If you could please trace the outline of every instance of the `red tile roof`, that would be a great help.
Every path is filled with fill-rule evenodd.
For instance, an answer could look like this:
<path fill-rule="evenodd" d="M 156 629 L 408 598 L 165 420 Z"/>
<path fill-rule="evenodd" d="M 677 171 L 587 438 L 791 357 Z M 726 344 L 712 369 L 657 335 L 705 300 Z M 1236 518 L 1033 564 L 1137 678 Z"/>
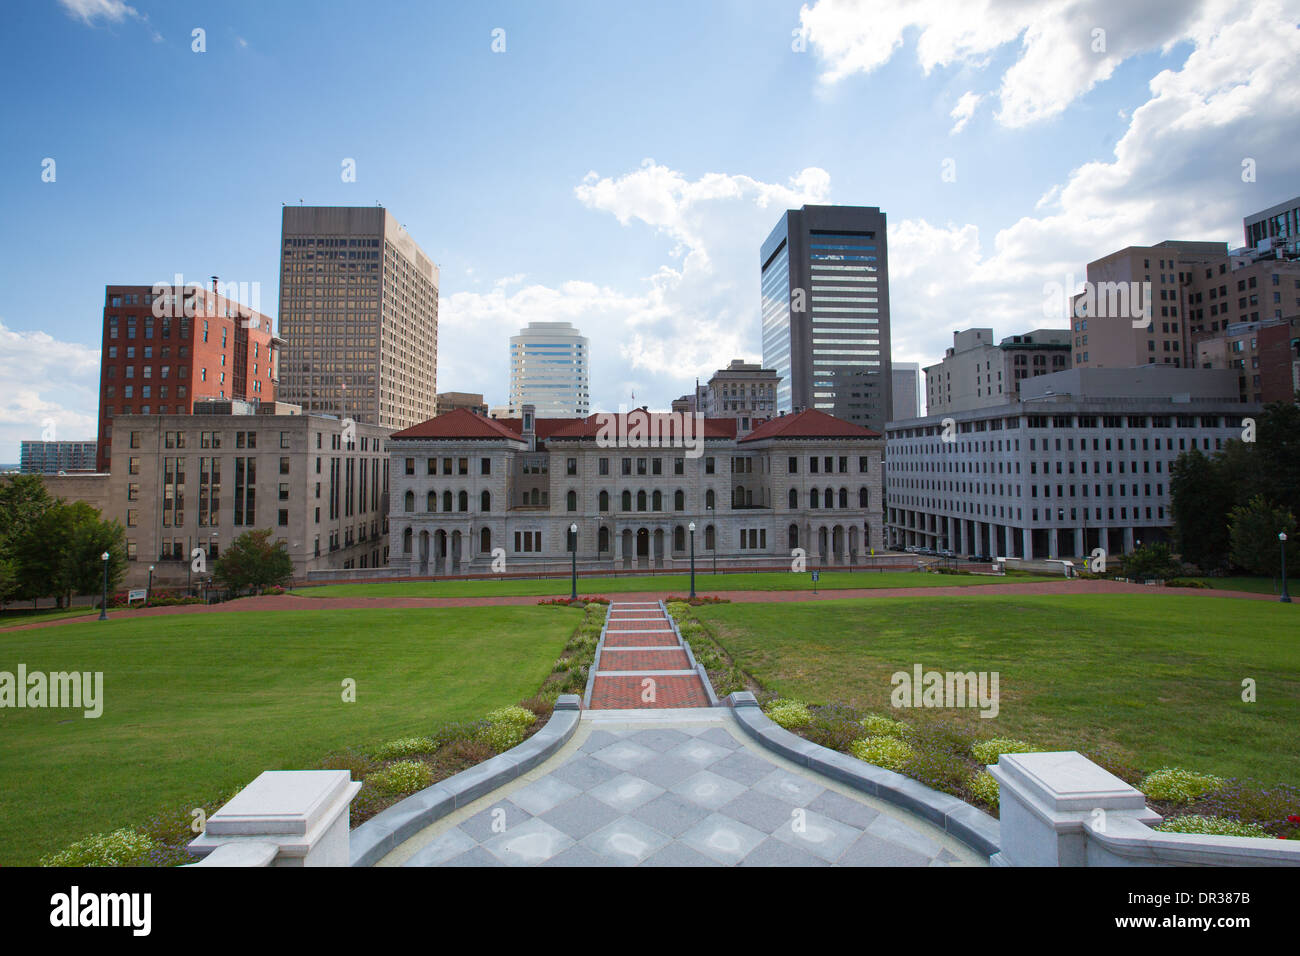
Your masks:
<path fill-rule="evenodd" d="M 540 418 L 534 417 L 534 425 L 537 439 L 542 442 L 559 429 L 581 420 L 577 418 Z M 509 429 L 517 436 L 522 436 L 522 418 L 504 418 L 495 420 Z"/>
<path fill-rule="evenodd" d="M 843 420 L 816 409 L 807 409 L 798 413 L 779 416 L 764 423 L 740 440 L 741 443 L 777 438 L 880 438 L 880 433 Z"/>
<path fill-rule="evenodd" d="M 467 409 L 461 408 L 425 421 L 409 428 L 393 433 L 390 439 L 443 439 L 447 440 L 464 439 L 520 440 L 520 436 L 499 422 L 473 413 Z"/>

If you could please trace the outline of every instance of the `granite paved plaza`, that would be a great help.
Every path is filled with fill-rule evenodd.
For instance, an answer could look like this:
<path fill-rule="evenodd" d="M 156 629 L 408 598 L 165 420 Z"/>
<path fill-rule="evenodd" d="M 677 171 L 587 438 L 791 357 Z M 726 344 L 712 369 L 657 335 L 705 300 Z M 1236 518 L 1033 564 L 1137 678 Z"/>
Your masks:
<path fill-rule="evenodd" d="M 749 742 L 727 708 L 691 708 L 675 710 L 585 712 L 576 734 L 554 757 L 524 776 L 435 823 L 390 853 L 379 865 L 434 866 L 927 866 L 987 864 L 982 856 L 921 819 L 791 763 Z"/>

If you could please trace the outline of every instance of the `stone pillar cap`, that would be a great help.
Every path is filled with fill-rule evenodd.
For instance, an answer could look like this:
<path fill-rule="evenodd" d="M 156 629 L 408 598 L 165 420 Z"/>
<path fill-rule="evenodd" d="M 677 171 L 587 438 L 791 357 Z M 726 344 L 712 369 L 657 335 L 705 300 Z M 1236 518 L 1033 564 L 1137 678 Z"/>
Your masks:
<path fill-rule="evenodd" d="M 1049 815 L 1082 813 L 1087 814 L 1098 808 L 1105 810 L 1146 810 L 1145 795 L 1076 751 L 1002 754 L 999 763 L 989 768 L 990 772 L 1002 787 L 1012 787 Z"/>
<path fill-rule="evenodd" d="M 205 835 L 209 837 L 257 834 L 306 835 L 328 814 L 335 810 L 340 800 L 350 801 L 358 785 L 352 785 L 348 770 L 323 770 L 319 771 L 265 771 L 206 821 Z"/>

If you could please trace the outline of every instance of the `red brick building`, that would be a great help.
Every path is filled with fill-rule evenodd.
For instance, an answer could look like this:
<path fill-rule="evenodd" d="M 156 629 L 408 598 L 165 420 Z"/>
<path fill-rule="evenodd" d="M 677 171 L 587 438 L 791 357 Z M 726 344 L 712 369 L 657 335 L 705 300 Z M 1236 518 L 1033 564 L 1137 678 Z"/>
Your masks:
<path fill-rule="evenodd" d="M 125 414 L 191 414 L 196 403 L 208 399 L 235 399 L 253 402 L 275 401 L 280 340 L 273 336 L 271 318 L 221 294 L 215 279 L 211 290 L 196 286 L 111 285 L 106 287 L 102 338 L 97 469 L 109 472 L 113 417 Z"/>

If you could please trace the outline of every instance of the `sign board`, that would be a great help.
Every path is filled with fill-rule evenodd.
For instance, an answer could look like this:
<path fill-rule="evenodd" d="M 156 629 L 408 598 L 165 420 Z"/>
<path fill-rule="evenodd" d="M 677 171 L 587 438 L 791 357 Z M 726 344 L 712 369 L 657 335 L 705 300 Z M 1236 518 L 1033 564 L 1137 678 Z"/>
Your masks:
<path fill-rule="evenodd" d="M 141 588 L 139 589 L 131 589 L 128 593 L 128 604 L 136 600 L 147 601 L 148 593 L 147 589 Z"/>
<path fill-rule="evenodd" d="M 819 578 L 820 572 L 816 570 L 811 572 L 812 576 L 812 582 L 818 582 Z"/>

